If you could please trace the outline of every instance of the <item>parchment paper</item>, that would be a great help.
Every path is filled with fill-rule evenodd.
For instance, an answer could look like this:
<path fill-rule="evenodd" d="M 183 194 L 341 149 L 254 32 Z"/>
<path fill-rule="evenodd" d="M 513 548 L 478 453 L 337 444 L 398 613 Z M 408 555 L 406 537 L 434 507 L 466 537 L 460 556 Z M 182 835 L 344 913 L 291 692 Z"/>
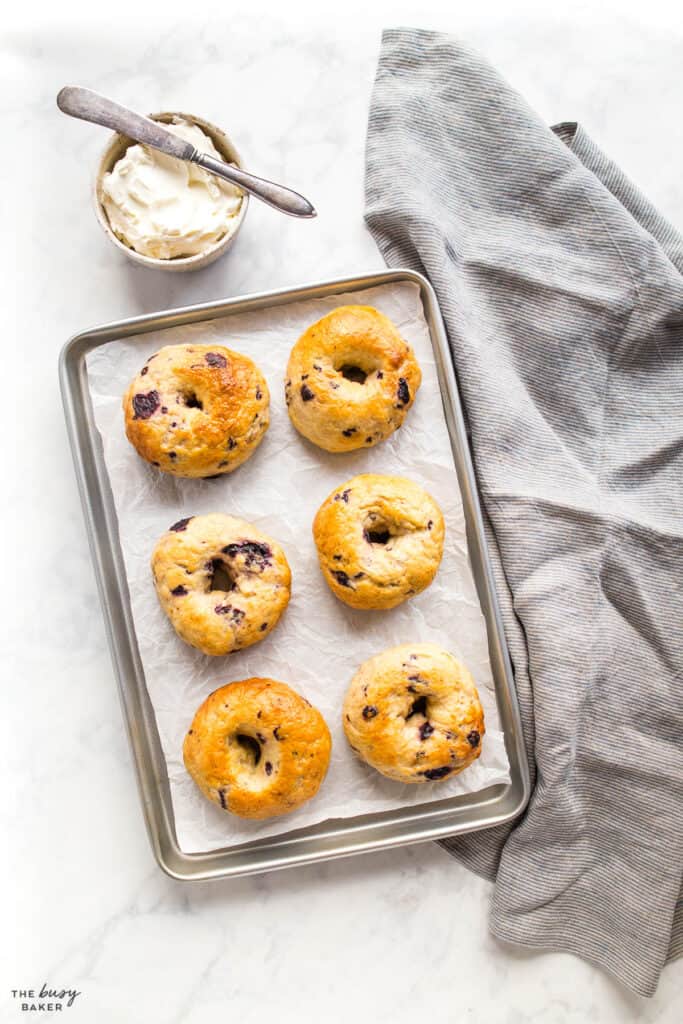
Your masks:
<path fill-rule="evenodd" d="M 186 852 L 207 851 L 297 829 L 330 818 L 343 818 L 434 801 L 510 780 L 491 676 L 485 627 L 467 557 L 464 515 L 442 407 L 431 342 L 416 285 L 403 283 L 154 332 L 104 345 L 88 356 L 88 371 L 94 411 L 114 495 L 140 653 L 167 764 L 179 846 Z M 317 796 L 292 814 L 260 823 L 228 816 L 201 796 L 182 763 L 182 741 L 196 709 L 208 694 L 222 684 L 254 675 L 270 676 L 291 685 L 318 706 L 330 728 L 334 743 L 329 773 Z M 209 481 L 181 480 L 163 474 L 140 459 L 125 437 L 120 396 L 149 355 L 163 345 L 187 342 L 224 344 L 251 356 L 263 371 L 271 390 L 271 424 L 264 440 L 250 460 L 231 475 Z M 347 746 L 341 724 L 342 697 L 359 663 L 384 648 L 411 641 L 439 643 L 467 664 L 474 675 L 485 711 L 486 731 L 481 757 L 461 774 L 443 782 L 412 786 L 389 781 L 359 761 Z M 290 424 L 283 396 L 283 381 L 290 348 L 307 326 L 340 304 L 372 304 L 390 317 L 413 346 L 423 372 L 423 384 L 401 430 L 373 449 L 346 454 L 328 454 L 305 441 Z M 262 643 L 224 658 L 206 657 L 180 641 L 158 604 L 148 564 L 159 535 L 182 516 L 220 511 L 246 519 L 282 543 L 293 572 L 292 600 L 279 625 Z M 423 485 L 438 500 L 447 522 L 444 558 L 434 583 L 426 591 L 390 612 L 362 612 L 349 609 L 330 593 L 320 571 L 310 529 L 316 510 L 329 493 L 348 478 L 363 471 L 404 475 Z"/>

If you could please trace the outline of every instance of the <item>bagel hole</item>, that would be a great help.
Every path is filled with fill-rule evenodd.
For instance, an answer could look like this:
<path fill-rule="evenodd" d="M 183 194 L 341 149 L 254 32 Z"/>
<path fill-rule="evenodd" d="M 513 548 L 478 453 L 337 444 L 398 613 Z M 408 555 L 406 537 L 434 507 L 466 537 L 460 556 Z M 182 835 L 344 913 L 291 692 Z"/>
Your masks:
<path fill-rule="evenodd" d="M 338 368 L 342 376 L 347 380 L 364 385 L 368 375 L 363 369 L 356 365 L 350 364 L 344 364 Z"/>
<path fill-rule="evenodd" d="M 386 545 L 394 535 L 391 530 L 388 524 L 378 518 L 375 514 L 371 514 L 366 521 L 364 525 L 364 538 L 369 544 Z"/>
<path fill-rule="evenodd" d="M 226 564 L 219 559 L 214 559 L 211 564 L 211 574 L 209 590 L 229 593 L 235 589 L 235 578 L 230 569 Z"/>
<path fill-rule="evenodd" d="M 415 715 L 420 715 L 427 717 L 427 696 L 421 696 L 414 700 L 406 717 L 406 721 Z"/>
<path fill-rule="evenodd" d="M 237 734 L 235 737 L 236 743 L 244 750 L 248 757 L 253 763 L 254 768 L 258 765 L 261 759 L 261 747 L 257 740 L 246 734 Z"/>
<path fill-rule="evenodd" d="M 203 404 L 201 400 L 194 391 L 182 393 L 182 400 L 186 407 L 191 408 L 196 408 L 203 411 Z"/>

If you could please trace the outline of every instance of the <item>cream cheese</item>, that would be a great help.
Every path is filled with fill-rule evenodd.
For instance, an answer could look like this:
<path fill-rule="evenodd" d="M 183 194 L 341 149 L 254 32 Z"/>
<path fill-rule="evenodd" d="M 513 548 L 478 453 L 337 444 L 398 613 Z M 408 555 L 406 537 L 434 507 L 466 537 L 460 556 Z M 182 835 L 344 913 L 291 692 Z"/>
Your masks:
<path fill-rule="evenodd" d="M 140 144 L 131 146 L 102 179 L 101 200 L 112 230 L 123 243 L 143 255 L 163 260 L 202 254 L 236 229 L 243 198 L 241 191 L 229 183 L 210 174 L 194 164 L 174 158 Z M 197 149 L 219 159 L 223 159 L 211 140 L 197 125 L 179 119 L 165 126 L 176 135 L 189 142 Z"/>

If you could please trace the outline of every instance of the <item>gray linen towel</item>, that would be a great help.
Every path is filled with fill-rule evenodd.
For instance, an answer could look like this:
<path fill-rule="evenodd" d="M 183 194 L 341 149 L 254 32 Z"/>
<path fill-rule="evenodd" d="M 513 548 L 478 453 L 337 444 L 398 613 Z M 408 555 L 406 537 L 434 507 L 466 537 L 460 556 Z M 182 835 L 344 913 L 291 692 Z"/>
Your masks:
<path fill-rule="evenodd" d="M 466 414 L 521 706 L 534 787 L 528 810 L 513 826 L 445 841 L 446 848 L 474 870 L 495 880 L 491 926 L 495 936 L 524 946 L 572 952 L 609 970 L 637 993 L 651 995 L 665 961 L 683 953 L 683 905 L 679 901 L 683 856 L 683 713 L 681 699 L 683 599 L 683 241 L 575 124 L 549 129 L 485 61 L 446 35 L 393 29 L 384 33 L 370 113 L 367 146 L 366 221 L 388 263 L 421 270 L 435 286 L 446 324 Z"/>

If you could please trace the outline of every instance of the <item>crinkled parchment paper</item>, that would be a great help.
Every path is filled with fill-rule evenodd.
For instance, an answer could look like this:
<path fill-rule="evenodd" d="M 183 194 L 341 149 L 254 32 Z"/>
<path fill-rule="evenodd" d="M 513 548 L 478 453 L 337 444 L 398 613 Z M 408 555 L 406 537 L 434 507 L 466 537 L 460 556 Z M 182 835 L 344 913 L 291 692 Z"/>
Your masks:
<path fill-rule="evenodd" d="M 467 557 L 464 516 L 443 412 L 431 343 L 417 285 L 403 283 L 316 300 L 310 300 L 107 343 L 87 357 L 94 410 L 115 500 L 141 658 L 167 764 L 179 844 L 185 852 L 206 851 L 292 830 L 330 818 L 343 818 L 434 801 L 510 780 L 492 682 L 485 627 Z M 198 706 L 218 685 L 252 676 L 270 676 L 290 684 L 317 705 L 332 731 L 333 749 L 329 773 L 317 797 L 290 815 L 258 823 L 229 816 L 202 797 L 184 769 L 181 752 L 184 735 Z M 209 481 L 183 480 L 164 475 L 140 459 L 125 438 L 120 397 L 148 356 L 163 345 L 188 342 L 224 344 L 250 355 L 265 373 L 271 392 L 271 426 L 253 457 L 232 475 Z M 371 655 L 410 640 L 442 644 L 468 665 L 477 683 L 487 719 L 481 758 L 456 778 L 413 787 L 388 780 L 357 760 L 346 744 L 340 720 L 344 692 L 358 665 Z M 330 310 L 345 303 L 372 304 L 390 317 L 413 347 L 423 372 L 422 386 L 402 428 L 387 441 L 371 449 L 347 454 L 327 454 L 302 439 L 290 424 L 283 397 L 283 381 L 290 348 L 305 328 Z M 292 600 L 279 625 L 262 643 L 224 658 L 210 658 L 190 648 L 177 637 L 157 602 L 149 566 L 150 554 L 159 536 L 181 516 L 219 511 L 248 520 L 282 543 L 293 572 Z M 422 484 L 438 500 L 446 519 L 445 555 L 434 583 L 425 592 L 391 611 L 360 612 L 348 608 L 331 595 L 319 570 L 310 528 L 316 510 L 329 493 L 350 477 L 363 471 L 404 475 Z"/>

